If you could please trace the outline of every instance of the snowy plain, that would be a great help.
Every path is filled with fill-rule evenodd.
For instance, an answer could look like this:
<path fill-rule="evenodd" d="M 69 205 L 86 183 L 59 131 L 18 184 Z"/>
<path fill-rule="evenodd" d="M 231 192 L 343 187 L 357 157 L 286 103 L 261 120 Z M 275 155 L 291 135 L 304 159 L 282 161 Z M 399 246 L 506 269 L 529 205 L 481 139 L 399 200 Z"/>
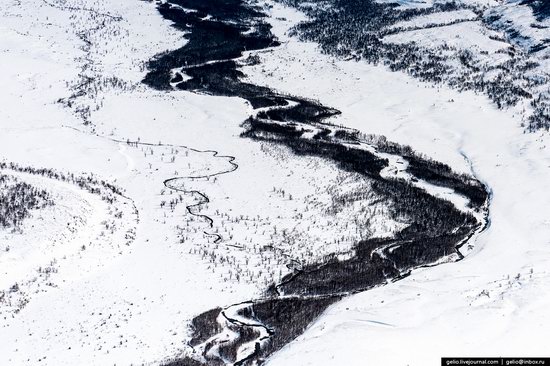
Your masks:
<path fill-rule="evenodd" d="M 69 249 L 58 247 L 58 271 L 48 279 L 54 285 L 41 292 L 29 287 L 29 303 L 17 314 L 4 307 L 0 313 L 0 363 L 11 365 L 40 364 L 155 364 L 183 349 L 188 320 L 195 314 L 215 306 L 246 300 L 257 294 L 260 281 L 228 281 L 231 269 L 215 270 L 207 255 L 193 252 L 195 242 L 206 242 L 209 249 L 218 249 L 204 230 L 217 233 L 242 249 L 224 254 L 249 278 L 262 278 L 261 265 L 265 259 L 256 257 L 253 243 L 268 244 L 279 238 L 272 228 L 295 230 L 297 242 L 304 242 L 306 257 L 317 248 L 307 248 L 306 234 L 331 242 L 320 213 L 324 202 L 312 202 L 310 197 L 323 197 L 321 193 L 346 181 L 321 159 L 305 159 L 290 168 L 286 151 L 240 138 L 241 125 L 251 108 L 241 99 L 198 95 L 181 91 L 168 94 L 150 90 L 138 83 L 145 73 L 145 62 L 158 53 L 181 45 L 181 37 L 159 16 L 153 3 L 130 0 L 72 1 L 72 9 L 56 7 L 65 3 L 23 0 L 0 3 L 0 58 L 2 65 L 0 100 L 0 159 L 25 165 L 100 176 L 122 187 L 139 213 L 139 222 L 131 211 L 124 215 L 124 226 L 135 230 L 135 240 L 122 251 L 109 247 L 110 260 L 80 250 L 81 237 Z M 473 172 L 491 188 L 490 227 L 475 239 L 474 248 L 464 260 L 415 271 L 409 278 L 347 298 L 330 307 L 303 335 L 273 356 L 270 365 L 437 364 L 443 355 L 541 355 L 548 345 L 544 336 L 550 330 L 548 285 L 550 281 L 550 221 L 546 214 L 550 203 L 550 156 L 545 133 L 524 134 L 520 109 L 497 110 L 486 97 L 419 82 L 405 75 L 359 62 L 338 60 L 320 53 L 316 46 L 287 36 L 288 29 L 304 17 L 294 10 L 274 4 L 269 19 L 282 46 L 259 53 L 263 63 L 242 68 L 248 78 L 285 92 L 312 97 L 343 112 L 331 122 L 386 137 L 453 166 L 456 171 Z M 212 202 L 200 208 L 215 220 L 210 230 L 202 219 L 189 214 L 182 204 L 164 210 L 159 203 L 181 198 L 162 185 L 166 178 L 196 176 L 232 170 L 229 156 L 234 157 L 238 170 L 209 179 L 181 179 L 185 189 L 205 192 Z M 83 126 L 81 114 L 57 101 L 73 93 L 76 85 L 86 74 L 118 77 L 125 83 L 99 88 L 95 98 L 76 98 L 73 105 L 84 107 L 90 126 Z M 106 208 L 82 191 L 73 196 L 61 193 L 71 207 L 85 200 L 93 209 L 73 214 L 100 222 L 111 217 Z M 352 211 L 343 213 L 339 225 L 356 234 L 323 249 L 332 252 L 366 234 L 345 221 Z M 391 233 L 399 223 L 384 222 L 383 207 L 376 207 L 370 233 Z M 305 207 L 311 209 L 309 223 L 320 217 L 318 226 L 295 227 L 296 214 Z M 63 216 L 54 212 L 43 232 L 57 236 Z M 98 31 L 93 29 L 106 18 L 83 9 L 121 17 Z M 34 268 L 9 273 L 23 282 L 36 276 Z M 105 245 L 95 232 L 86 237 L 88 247 Z M 78 36 L 84 31 L 92 32 L 92 49 Z M 16 240 L 8 233 L 1 233 L 0 248 Z M 31 244 L 38 239 L 30 235 L 18 240 Z M 188 205 L 199 198 L 195 195 L 184 195 Z M 319 174 L 306 174 L 313 164 Z M 44 186 L 55 192 L 57 183 Z M 2 252 L 0 260 L 12 260 Z"/>
<path fill-rule="evenodd" d="M 526 134 L 521 126 L 522 116 L 519 110 L 498 110 L 486 97 L 470 92 L 459 93 L 450 89 L 419 82 L 407 76 L 361 63 L 340 61 L 317 53 L 315 45 L 301 43 L 288 37 L 282 47 L 264 58 L 261 69 L 249 74 L 256 80 L 268 73 L 270 83 L 283 90 L 313 94 L 322 102 L 340 109 L 342 113 L 335 122 L 412 146 L 419 151 L 449 164 L 456 170 L 469 171 L 467 156 L 476 175 L 491 188 L 490 227 L 475 239 L 474 250 L 463 261 L 417 270 L 408 278 L 348 298 L 331 306 L 308 331 L 273 357 L 269 365 L 370 364 L 399 365 L 417 365 L 438 364 L 441 356 L 540 356 L 547 352 L 547 334 L 550 328 L 548 308 L 550 297 L 546 289 L 550 281 L 550 222 L 547 215 L 550 199 L 545 187 L 550 178 L 550 157 L 546 133 Z M 291 25 L 300 15 L 291 10 L 274 6 L 272 19 L 286 18 Z M 282 21 L 274 24 L 275 33 L 282 38 L 286 28 Z M 290 71 L 285 65 L 291 60 L 298 66 Z M 302 83 L 294 83 L 293 72 L 300 76 Z"/>

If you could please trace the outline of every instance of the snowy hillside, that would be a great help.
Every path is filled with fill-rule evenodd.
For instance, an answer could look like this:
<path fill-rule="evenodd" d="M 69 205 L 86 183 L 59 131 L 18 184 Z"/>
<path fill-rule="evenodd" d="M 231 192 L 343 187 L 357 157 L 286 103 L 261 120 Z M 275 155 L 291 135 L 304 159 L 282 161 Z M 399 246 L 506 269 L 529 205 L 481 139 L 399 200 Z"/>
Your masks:
<path fill-rule="evenodd" d="M 544 14 L 543 7 L 537 7 L 535 1 L 529 7 L 526 2 L 466 1 L 454 2 L 438 1 L 431 3 L 407 1 L 398 4 L 391 2 L 337 1 L 325 0 L 322 7 L 299 1 L 283 1 L 307 13 L 309 19 L 296 26 L 292 32 L 304 40 L 319 42 L 324 52 L 342 57 L 365 60 L 372 63 L 383 64 L 395 71 L 399 70 L 426 81 L 446 84 L 459 90 L 472 90 L 486 94 L 500 108 L 516 107 L 522 114 L 522 121 L 529 130 L 548 129 L 549 123 L 548 91 L 547 32 L 548 21 Z"/>
<path fill-rule="evenodd" d="M 0 84 L 0 365 L 14 365 L 414 365 L 438 364 L 443 356 L 545 356 L 547 346 L 550 267 L 550 192 L 550 153 L 547 143 L 550 120 L 549 57 L 550 23 L 548 8 L 543 1 L 464 0 L 460 1 L 282 0 L 257 1 L 239 0 L 10 0 L 0 3 Z"/>

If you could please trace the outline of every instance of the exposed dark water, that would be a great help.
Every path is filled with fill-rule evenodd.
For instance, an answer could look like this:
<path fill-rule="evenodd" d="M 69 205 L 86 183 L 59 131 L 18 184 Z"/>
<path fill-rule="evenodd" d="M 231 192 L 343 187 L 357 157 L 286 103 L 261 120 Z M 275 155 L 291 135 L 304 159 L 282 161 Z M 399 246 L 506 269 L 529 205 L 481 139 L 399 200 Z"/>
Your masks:
<path fill-rule="evenodd" d="M 175 23 L 175 27 L 186 32 L 187 43 L 179 49 L 161 55 L 151 61 L 145 83 L 158 90 L 171 90 L 175 88 L 213 95 L 242 97 L 256 110 L 244 123 L 242 137 L 285 145 L 295 154 L 320 157 L 335 162 L 339 169 L 360 174 L 372 183 L 373 190 L 386 200 L 393 216 L 412 218 L 410 225 L 389 239 L 369 239 L 357 243 L 350 258 L 343 260 L 335 257 L 319 263 L 302 267 L 267 288 L 264 298 L 207 311 L 192 319 L 193 338 L 187 343 L 195 349 L 195 354 L 170 361 L 168 365 L 249 365 L 263 362 L 267 357 L 298 336 L 330 305 L 344 296 L 397 280 L 407 275 L 412 269 L 431 264 L 454 253 L 460 254 L 458 250 L 483 224 L 470 214 L 459 210 L 451 203 L 436 197 L 405 180 L 386 177 L 382 172 L 389 164 L 383 152 L 401 156 L 409 162 L 408 172 L 415 178 L 439 187 L 449 188 L 468 198 L 472 209 L 484 210 L 488 200 L 488 193 L 484 186 L 474 178 L 454 173 L 448 166 L 418 156 L 409 148 L 385 142 L 368 142 L 356 131 L 331 125 L 326 121 L 341 112 L 308 99 L 283 94 L 264 87 L 240 81 L 243 75 L 239 65 L 256 60 L 242 60 L 243 52 L 279 46 L 260 8 L 239 0 L 171 0 L 158 6 L 161 16 Z M 182 73 L 191 78 L 184 81 Z"/>

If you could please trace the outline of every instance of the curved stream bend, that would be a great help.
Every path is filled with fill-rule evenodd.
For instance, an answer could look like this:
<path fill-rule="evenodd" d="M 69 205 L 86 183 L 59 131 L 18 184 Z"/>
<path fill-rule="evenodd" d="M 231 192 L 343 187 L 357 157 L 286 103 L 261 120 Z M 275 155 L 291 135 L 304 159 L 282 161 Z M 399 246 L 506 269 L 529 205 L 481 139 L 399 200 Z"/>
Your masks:
<path fill-rule="evenodd" d="M 183 31 L 188 42 L 181 48 L 161 55 L 149 63 L 149 73 L 143 81 L 150 86 L 162 90 L 179 89 L 214 95 L 241 97 L 249 102 L 253 111 L 244 124 L 243 137 L 285 145 L 297 155 L 317 156 L 335 162 L 339 169 L 360 174 L 365 179 L 370 181 L 373 190 L 385 199 L 394 217 L 407 218 L 410 224 L 391 238 L 373 238 L 356 243 L 349 259 L 329 258 L 323 262 L 301 267 L 267 288 L 263 298 L 207 311 L 192 319 L 193 336 L 189 343 L 193 350 L 192 354 L 169 362 L 168 365 L 250 365 L 262 363 L 267 357 L 298 336 L 331 304 L 345 296 L 403 278 L 415 268 L 463 258 L 462 247 L 474 235 L 486 228 L 489 195 L 485 186 L 473 177 L 454 173 L 448 166 L 419 156 L 407 147 L 363 135 L 356 131 L 328 124 L 326 120 L 341 112 L 307 99 L 278 93 L 266 87 L 243 82 L 239 65 L 256 62 L 254 57 L 243 58 L 243 52 L 279 46 L 260 9 L 242 0 L 168 0 L 158 5 L 159 12 L 177 28 Z M 176 189 L 175 180 L 166 180 L 165 186 Z M 199 215 L 193 210 L 199 203 L 188 207 L 190 214 Z M 206 201 L 206 196 L 196 191 Z"/>

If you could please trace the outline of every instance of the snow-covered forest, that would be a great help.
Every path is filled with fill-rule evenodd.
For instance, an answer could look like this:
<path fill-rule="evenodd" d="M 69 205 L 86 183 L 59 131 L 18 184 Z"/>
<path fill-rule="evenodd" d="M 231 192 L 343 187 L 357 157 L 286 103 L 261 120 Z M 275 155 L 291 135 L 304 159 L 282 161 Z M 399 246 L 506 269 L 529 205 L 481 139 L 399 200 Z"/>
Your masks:
<path fill-rule="evenodd" d="M 544 1 L 486 0 L 315 0 L 10 0 L 0 3 L 0 83 L 0 360 L 1 365 L 354 365 L 438 365 L 444 356 L 544 356 L 548 329 L 549 223 L 547 216 L 550 155 L 547 145 L 549 120 L 548 9 Z"/>

